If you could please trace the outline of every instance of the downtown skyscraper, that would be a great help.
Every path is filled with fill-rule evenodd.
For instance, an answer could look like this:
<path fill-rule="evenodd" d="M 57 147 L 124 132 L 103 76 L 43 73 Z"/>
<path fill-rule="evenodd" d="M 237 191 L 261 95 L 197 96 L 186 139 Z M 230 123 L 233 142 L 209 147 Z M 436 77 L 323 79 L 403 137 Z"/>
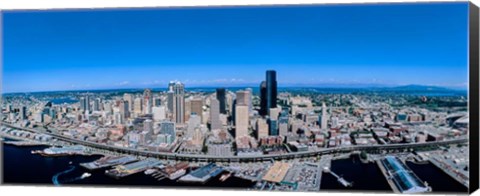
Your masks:
<path fill-rule="evenodd" d="M 145 115 L 146 114 L 151 114 L 152 112 L 153 101 L 153 97 L 151 89 L 145 89 L 143 95 L 144 100 L 143 102 L 144 106 L 143 106 Z"/>
<path fill-rule="evenodd" d="M 216 95 L 218 102 L 219 100 L 220 108 L 220 113 L 222 114 L 226 114 L 226 92 L 225 88 L 217 88 L 216 91 Z"/>
<path fill-rule="evenodd" d="M 174 90 L 173 97 L 173 116 L 176 123 L 182 123 L 182 125 L 185 121 L 185 87 L 183 83 L 177 82 L 173 87 L 173 92 Z"/>
<path fill-rule="evenodd" d="M 270 107 L 271 108 L 276 108 L 277 106 L 276 100 L 277 98 L 277 86 L 276 75 L 276 71 L 272 70 L 267 70 L 266 75 L 266 81 L 262 81 L 260 85 L 260 95 L 261 101 L 260 105 L 261 107 L 260 114 L 263 115 L 268 115 Z"/>

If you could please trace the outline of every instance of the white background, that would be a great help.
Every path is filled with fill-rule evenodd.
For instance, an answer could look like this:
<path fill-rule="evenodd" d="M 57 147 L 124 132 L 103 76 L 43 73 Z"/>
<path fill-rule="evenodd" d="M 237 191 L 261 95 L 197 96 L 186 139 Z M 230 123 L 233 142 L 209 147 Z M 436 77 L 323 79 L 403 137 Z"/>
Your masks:
<path fill-rule="evenodd" d="M 424 0 L 328 0 L 265 0 L 226 0 L 222 1 L 208 0 L 183 0 L 179 1 L 143 0 L 69 0 L 10 0 L 8 1 L 0 1 L 0 9 L 37 9 L 60 8 L 92 8 L 115 7 L 138 7 L 167 6 L 220 5 L 250 5 L 273 4 L 300 4 L 323 3 L 361 3 L 384 2 L 429 2 Z M 201 195 L 218 196 L 243 196 L 247 194 L 250 196 L 264 196 L 268 195 L 275 196 L 292 196 L 325 195 L 325 192 L 304 193 L 292 192 L 275 192 L 243 191 L 230 191 L 187 189 L 173 189 L 127 188 L 100 188 L 68 187 L 34 186 L 0 186 L 0 195 L 12 195 L 17 196 L 24 195 L 37 196 L 42 195 L 57 196 L 95 196 L 99 195 L 112 196 L 155 196 L 164 195 L 173 196 L 188 195 L 197 196 Z M 356 193 L 353 195 L 363 195 L 368 196 L 381 195 L 381 193 Z M 352 195 L 352 193 L 336 193 L 328 192 L 329 195 L 334 195 L 341 196 Z M 480 5 L 480 0 L 472 0 L 476 5 Z M 477 191 L 475 195 L 480 195 L 480 191 Z M 445 0 L 434 0 L 437 2 Z"/>

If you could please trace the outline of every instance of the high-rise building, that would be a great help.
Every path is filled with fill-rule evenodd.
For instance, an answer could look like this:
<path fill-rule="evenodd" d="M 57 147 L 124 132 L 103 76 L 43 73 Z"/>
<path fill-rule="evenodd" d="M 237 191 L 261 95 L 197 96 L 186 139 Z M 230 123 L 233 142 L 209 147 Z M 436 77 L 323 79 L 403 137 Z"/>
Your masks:
<path fill-rule="evenodd" d="M 176 123 L 181 123 L 181 124 L 185 123 L 185 95 L 184 84 L 177 82 L 174 86 L 174 100 L 173 115 Z"/>
<path fill-rule="evenodd" d="M 161 106 L 162 105 L 161 101 L 162 103 L 162 99 L 160 97 L 156 97 L 154 100 L 154 106 L 153 104 L 154 107 Z"/>
<path fill-rule="evenodd" d="M 190 106 L 191 112 L 191 114 L 197 114 L 202 120 L 203 114 L 202 116 L 203 112 L 203 102 L 202 98 L 195 98 L 190 101 L 191 107 Z"/>
<path fill-rule="evenodd" d="M 321 123 L 320 127 L 321 125 L 321 129 L 326 130 L 328 128 L 327 125 L 328 121 L 327 123 L 328 116 L 326 115 L 328 115 L 326 109 L 327 111 L 327 108 L 324 102 L 322 104 L 322 114 L 320 118 Z"/>
<path fill-rule="evenodd" d="M 170 113 L 173 113 L 174 99 L 174 95 L 173 86 L 171 91 L 170 89 L 167 93 L 167 108 Z"/>
<path fill-rule="evenodd" d="M 107 114 L 112 114 L 113 110 L 112 105 L 110 101 L 107 101 L 103 103 L 104 112 L 108 113 L 106 114 L 109 115 Z"/>
<path fill-rule="evenodd" d="M 80 103 L 80 110 L 82 111 L 86 111 L 86 105 L 85 98 L 83 97 L 81 97 L 79 101 Z"/>
<path fill-rule="evenodd" d="M 134 99 L 134 113 L 137 115 L 142 114 L 143 110 L 143 100 L 140 98 L 138 97 Z"/>
<path fill-rule="evenodd" d="M 276 72 L 273 70 L 268 70 L 266 73 L 266 105 L 267 111 L 271 108 L 276 108 L 277 106 L 276 100 L 277 98 L 277 89 Z"/>
<path fill-rule="evenodd" d="M 249 104 L 250 92 L 245 90 L 244 90 L 240 90 L 236 92 L 236 104 L 242 105 L 246 105 L 249 106 L 250 102 Z"/>
<path fill-rule="evenodd" d="M 26 106 L 21 106 L 20 109 L 20 119 L 22 120 L 26 120 L 27 118 L 27 110 Z"/>
<path fill-rule="evenodd" d="M 246 91 L 248 91 L 247 97 L 248 101 L 249 111 L 251 114 L 253 110 L 253 104 L 252 100 L 253 90 L 252 88 L 247 88 Z"/>
<path fill-rule="evenodd" d="M 175 132 L 175 123 L 167 121 L 164 121 L 160 123 L 160 134 L 168 134 L 172 136 L 172 140 L 175 140 L 176 135 Z"/>
<path fill-rule="evenodd" d="M 177 82 L 171 81 L 170 81 L 168 85 L 168 91 L 173 91 L 174 89 L 175 83 Z"/>
<path fill-rule="evenodd" d="M 259 113 L 264 116 L 268 114 L 267 104 L 267 97 L 266 99 L 267 93 L 267 89 L 266 91 L 267 86 L 265 81 L 262 81 L 260 85 L 260 109 Z"/>
<path fill-rule="evenodd" d="M 284 111 L 281 112 L 280 115 L 278 122 L 279 135 L 284 136 L 286 136 L 288 132 L 288 122 L 289 118 L 288 116 L 288 112 L 284 110 Z"/>
<path fill-rule="evenodd" d="M 278 130 L 277 120 L 269 119 L 268 118 L 269 130 L 269 135 L 272 136 L 277 136 L 279 135 Z"/>
<path fill-rule="evenodd" d="M 101 99 L 100 98 L 96 98 L 93 103 L 93 111 L 100 111 L 100 107 Z"/>
<path fill-rule="evenodd" d="M 165 106 L 156 106 L 152 108 L 153 118 L 156 121 L 160 121 L 165 119 L 166 115 L 166 110 Z"/>
<path fill-rule="evenodd" d="M 220 108 L 220 113 L 225 114 L 226 114 L 226 92 L 225 88 L 217 88 L 216 91 L 216 95 L 218 102 L 219 100 Z"/>
<path fill-rule="evenodd" d="M 116 111 L 115 111 L 113 116 L 114 118 L 114 123 L 118 125 L 119 124 L 123 124 L 123 120 L 122 115 L 118 110 Z"/>
<path fill-rule="evenodd" d="M 210 100 L 210 122 L 211 130 L 215 130 L 223 128 L 222 127 L 222 123 L 220 120 L 220 108 L 219 101 L 215 98 L 212 97 Z"/>
<path fill-rule="evenodd" d="M 201 123 L 201 121 L 200 116 L 196 115 L 197 114 L 193 114 L 189 117 L 191 118 L 188 120 L 187 132 L 187 136 L 188 134 L 189 136 L 193 134 L 195 128 L 199 127 Z"/>
<path fill-rule="evenodd" d="M 123 100 L 127 101 L 129 105 L 129 109 L 128 107 L 129 112 L 133 112 L 134 108 L 134 98 L 132 94 L 125 93 L 123 97 Z"/>
<path fill-rule="evenodd" d="M 85 111 L 91 111 L 90 106 L 90 98 L 87 94 L 87 96 L 85 96 Z"/>
<path fill-rule="evenodd" d="M 122 116 L 123 119 L 128 119 L 130 116 L 129 108 L 129 104 L 128 101 L 124 100 L 120 103 L 120 112 Z"/>
<path fill-rule="evenodd" d="M 145 114 L 151 114 L 152 112 L 153 101 L 153 97 L 151 89 L 145 89 L 143 95 L 143 109 Z"/>
<path fill-rule="evenodd" d="M 190 104 L 191 99 L 185 99 L 185 103 L 184 116 L 184 121 L 188 121 L 190 117 L 191 113 L 191 102 Z"/>
<path fill-rule="evenodd" d="M 258 118 L 256 124 L 256 133 L 257 139 L 264 138 L 264 137 L 268 137 L 269 132 L 268 123 L 267 125 L 267 120 L 263 118 Z"/>
<path fill-rule="evenodd" d="M 248 136 L 249 119 L 248 106 L 244 105 L 241 105 L 237 104 L 235 108 L 235 129 L 236 127 L 235 135 L 236 139 L 237 139 L 244 136 Z"/>
<path fill-rule="evenodd" d="M 153 133 L 153 121 L 149 119 L 146 119 L 143 123 L 144 127 L 144 131 L 146 131 L 151 134 Z"/>

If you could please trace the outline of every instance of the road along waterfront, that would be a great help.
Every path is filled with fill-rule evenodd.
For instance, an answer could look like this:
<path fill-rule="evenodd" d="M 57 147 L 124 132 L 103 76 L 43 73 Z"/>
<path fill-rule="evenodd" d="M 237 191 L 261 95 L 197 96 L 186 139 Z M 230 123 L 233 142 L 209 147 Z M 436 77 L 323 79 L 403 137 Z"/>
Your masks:
<path fill-rule="evenodd" d="M 370 151 L 393 150 L 406 150 L 431 147 L 454 144 L 461 144 L 469 142 L 467 138 L 422 143 L 404 144 L 389 144 L 366 146 L 350 146 L 319 149 L 312 151 L 296 152 L 274 155 L 259 155 L 237 156 L 223 156 L 201 155 L 181 154 L 161 152 L 147 151 L 115 146 L 111 146 L 72 138 L 46 131 L 15 126 L 7 123 L 0 124 L 12 128 L 38 133 L 50 135 L 60 140 L 89 147 L 108 150 L 115 152 L 141 156 L 152 157 L 162 159 L 187 160 L 192 161 L 219 162 L 237 162 L 244 161 L 248 162 L 257 161 L 268 161 L 272 159 L 278 160 L 299 158 L 316 156 L 334 153 L 346 153 L 354 151 Z"/>

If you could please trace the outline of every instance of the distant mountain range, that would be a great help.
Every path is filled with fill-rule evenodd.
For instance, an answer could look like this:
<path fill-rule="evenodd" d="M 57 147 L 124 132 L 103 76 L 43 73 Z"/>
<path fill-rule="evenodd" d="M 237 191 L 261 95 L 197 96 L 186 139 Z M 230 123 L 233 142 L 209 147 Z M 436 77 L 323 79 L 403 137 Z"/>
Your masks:
<path fill-rule="evenodd" d="M 448 92 L 465 92 L 469 89 L 465 88 L 453 88 L 436 86 L 420 85 L 416 85 L 414 84 L 410 85 L 396 86 L 392 86 L 376 84 L 322 84 L 320 85 L 279 85 L 279 90 L 284 89 L 291 89 L 295 90 L 308 89 L 313 89 L 336 90 L 334 89 L 342 90 L 363 91 L 376 91 L 399 92 L 427 92 L 434 93 L 441 92 L 439 93 Z M 111 91 L 128 92 L 132 92 L 143 91 L 144 87 L 138 87 L 138 88 L 96 89 L 74 90 L 51 91 L 43 92 L 24 92 L 27 93 L 33 93 L 66 92 L 106 92 Z M 258 91 L 258 86 L 248 85 L 242 86 L 218 86 L 220 87 L 232 90 L 233 91 L 242 89 L 247 88 L 251 88 L 255 91 Z M 187 90 L 200 91 L 214 91 L 218 87 L 210 86 L 204 86 L 202 87 L 186 87 Z M 167 89 L 166 87 L 158 87 L 156 88 L 151 88 L 152 90 L 157 91 L 163 91 Z M 14 93 L 2 93 L 5 94 L 16 94 Z"/>

